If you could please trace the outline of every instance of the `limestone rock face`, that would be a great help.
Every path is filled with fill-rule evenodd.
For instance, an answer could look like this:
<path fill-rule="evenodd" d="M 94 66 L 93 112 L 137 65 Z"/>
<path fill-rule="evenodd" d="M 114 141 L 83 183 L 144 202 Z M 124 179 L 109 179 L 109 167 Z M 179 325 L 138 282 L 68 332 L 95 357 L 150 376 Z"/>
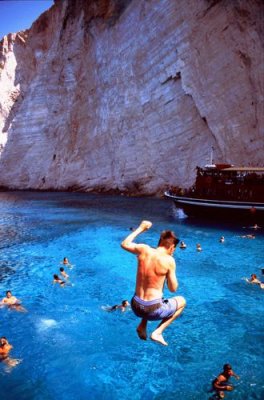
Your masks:
<path fill-rule="evenodd" d="M 37 20 L 28 31 L 5 35 L 0 44 L 0 186 L 22 189 L 86 190 L 116 190 L 128 193 L 149 194 L 159 193 L 169 185 L 187 187 L 193 183 L 196 166 L 207 163 L 213 145 L 215 161 L 247 165 L 263 165 L 264 120 L 263 95 L 263 6 L 261 0 L 199 0 L 90 0 L 57 0 L 54 5 Z"/>

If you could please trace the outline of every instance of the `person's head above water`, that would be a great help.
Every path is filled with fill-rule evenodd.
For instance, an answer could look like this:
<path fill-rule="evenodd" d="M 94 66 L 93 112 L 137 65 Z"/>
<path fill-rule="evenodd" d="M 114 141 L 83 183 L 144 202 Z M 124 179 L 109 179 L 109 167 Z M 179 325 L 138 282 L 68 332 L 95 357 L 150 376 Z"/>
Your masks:
<path fill-rule="evenodd" d="M 64 270 L 64 268 L 62 267 L 60 267 L 60 271 L 63 272 Z"/>
<path fill-rule="evenodd" d="M 129 304 L 128 300 L 123 300 L 122 302 L 122 306 L 125 307 L 127 307 Z"/>
<path fill-rule="evenodd" d="M 6 290 L 6 297 L 8 298 L 12 297 L 12 293 L 9 289 L 7 292 Z"/>
<path fill-rule="evenodd" d="M 59 276 L 56 274 L 53 275 L 54 280 L 60 280 Z"/>
<path fill-rule="evenodd" d="M 5 337 L 1 337 L 0 340 L 0 345 L 3 346 L 6 344 L 8 344 L 7 338 Z"/>
<path fill-rule="evenodd" d="M 223 372 L 228 375 L 232 375 L 232 366 L 229 364 L 224 364 L 223 368 Z"/>

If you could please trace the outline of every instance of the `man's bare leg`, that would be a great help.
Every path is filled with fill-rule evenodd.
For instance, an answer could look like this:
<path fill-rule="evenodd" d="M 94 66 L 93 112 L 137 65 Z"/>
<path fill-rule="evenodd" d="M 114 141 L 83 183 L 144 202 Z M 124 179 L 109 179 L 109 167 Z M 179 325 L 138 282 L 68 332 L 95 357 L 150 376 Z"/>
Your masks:
<path fill-rule="evenodd" d="M 164 319 L 161 322 L 158 326 L 157 329 L 152 332 L 151 337 L 152 340 L 157 342 L 165 346 L 169 345 L 168 344 L 164 339 L 162 335 L 163 331 L 182 313 L 186 305 L 185 299 L 181 296 L 177 296 L 179 297 L 176 297 L 178 304 L 178 308 L 176 312 L 174 313 L 172 317 Z"/>
<path fill-rule="evenodd" d="M 147 321 L 146 319 L 142 319 L 140 323 L 137 328 L 137 333 L 140 339 L 145 340 L 147 340 L 147 330 L 146 332 L 147 325 Z"/>

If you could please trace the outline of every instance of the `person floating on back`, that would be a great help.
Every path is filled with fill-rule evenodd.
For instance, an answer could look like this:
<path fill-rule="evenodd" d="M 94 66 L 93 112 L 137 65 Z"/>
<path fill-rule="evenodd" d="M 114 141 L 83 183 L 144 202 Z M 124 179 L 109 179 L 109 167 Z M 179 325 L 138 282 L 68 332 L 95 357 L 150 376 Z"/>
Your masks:
<path fill-rule="evenodd" d="M 223 399 L 225 395 L 223 391 L 231 391 L 235 388 L 228 382 L 230 378 L 230 377 L 234 376 L 237 380 L 240 377 L 234 373 L 230 364 L 225 364 L 223 367 L 223 372 L 222 372 L 214 379 L 212 383 L 213 389 L 216 393 L 218 397 L 218 398 Z"/>
<path fill-rule="evenodd" d="M 20 312 L 26 312 L 27 310 L 21 305 L 21 301 L 14 296 L 13 296 L 11 291 L 9 290 L 7 291 L 6 292 L 6 297 L 5 297 L 2 299 L 0 304 L 8 306 L 9 309 L 13 309 Z"/>
<path fill-rule="evenodd" d="M 152 224 L 150 221 L 142 221 L 138 228 L 137 228 L 125 238 L 121 244 L 123 249 L 134 254 L 138 257 L 138 263 L 135 293 L 131 302 L 131 307 L 136 316 L 142 319 L 137 328 L 137 333 L 140 339 L 147 340 L 147 322 L 152 321 L 161 320 L 160 324 L 151 334 L 151 339 L 167 347 L 168 343 L 163 338 L 163 332 L 183 311 L 186 304 L 185 299 L 181 296 L 173 297 L 167 300 L 163 299 L 163 288 L 166 281 L 168 288 L 171 292 L 175 292 L 178 287 L 178 282 L 176 276 L 176 265 L 172 256 L 179 241 L 172 231 L 162 231 L 157 248 L 153 248 L 145 244 L 137 244 L 133 241 L 137 236 L 151 228 Z"/>

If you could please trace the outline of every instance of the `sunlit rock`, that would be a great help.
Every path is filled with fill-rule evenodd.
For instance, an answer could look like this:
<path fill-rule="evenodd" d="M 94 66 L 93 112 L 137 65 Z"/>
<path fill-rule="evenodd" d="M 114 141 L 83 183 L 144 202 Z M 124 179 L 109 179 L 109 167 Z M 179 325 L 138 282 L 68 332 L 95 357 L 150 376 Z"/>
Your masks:
<path fill-rule="evenodd" d="M 209 161 L 210 150 L 213 145 L 215 159 L 220 162 L 261 165 L 263 161 L 263 50 L 261 42 L 263 27 L 261 18 L 262 2 L 257 0 L 232 2 L 206 0 L 198 1 L 151 0 L 147 1 L 125 0 L 98 1 L 72 0 L 57 0 L 54 6 L 40 16 L 28 31 L 5 36 L 0 44 L 0 186 L 23 189 L 120 191 L 130 194 L 147 194 L 160 193 L 167 186 L 190 186 L 194 179 L 195 167 Z"/>

